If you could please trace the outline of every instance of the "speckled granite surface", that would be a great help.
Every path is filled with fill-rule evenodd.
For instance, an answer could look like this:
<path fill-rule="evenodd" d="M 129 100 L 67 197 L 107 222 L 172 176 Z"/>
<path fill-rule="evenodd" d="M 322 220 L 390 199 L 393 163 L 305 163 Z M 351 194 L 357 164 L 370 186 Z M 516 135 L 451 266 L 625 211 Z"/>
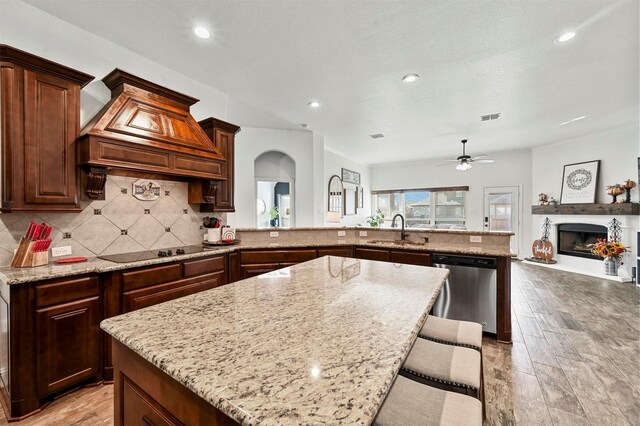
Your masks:
<path fill-rule="evenodd" d="M 440 290 L 449 271 L 440 269 L 334 257 L 324 257 L 315 260 L 106 320 L 100 325 L 104 330 L 223 412 L 244 425 L 355 424 L 367 425 L 371 423 Z"/>
<path fill-rule="evenodd" d="M 248 232 L 260 232 L 278 230 L 290 232 L 291 231 L 327 231 L 350 230 L 381 231 L 387 231 L 391 232 L 398 231 L 400 228 L 378 228 L 358 226 L 349 226 L 337 227 L 307 227 L 285 228 L 236 228 L 237 231 Z M 448 233 L 468 235 L 483 235 L 506 236 L 516 235 L 512 232 L 492 231 L 486 231 L 482 230 L 478 231 L 472 230 L 444 229 L 412 228 L 406 228 L 405 231 L 415 233 Z"/>
<path fill-rule="evenodd" d="M 511 256 L 510 250 L 497 246 L 486 246 L 470 244 L 448 243 L 435 243 L 398 245 L 391 241 L 374 243 L 370 241 L 364 240 L 357 242 L 342 240 L 304 240 L 300 239 L 268 243 L 263 242 L 243 243 L 218 249 L 208 250 L 204 252 L 125 263 L 116 263 L 91 257 L 88 262 L 66 265 L 59 265 L 51 263 L 45 266 L 30 268 L 20 268 L 0 267 L 0 283 L 11 285 L 89 273 L 102 273 L 119 270 L 164 263 L 175 261 L 227 253 L 242 249 L 279 248 L 290 248 L 356 245 L 362 247 L 383 248 L 456 254 L 465 254 L 495 256 Z"/>

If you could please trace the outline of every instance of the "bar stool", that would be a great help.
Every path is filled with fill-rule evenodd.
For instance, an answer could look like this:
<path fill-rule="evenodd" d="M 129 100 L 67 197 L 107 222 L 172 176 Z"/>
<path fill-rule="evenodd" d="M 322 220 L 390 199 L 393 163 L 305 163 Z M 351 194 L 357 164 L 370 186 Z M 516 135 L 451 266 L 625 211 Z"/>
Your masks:
<path fill-rule="evenodd" d="M 400 374 L 415 381 L 444 390 L 461 393 L 480 399 L 481 395 L 481 365 L 479 352 L 469 348 L 443 344 L 424 339 L 416 339 L 401 369 Z"/>
<path fill-rule="evenodd" d="M 376 426 L 406 426 L 410 425 L 439 426 L 482 426 L 482 408 L 480 402 L 476 399 L 456 393 L 448 392 L 418 383 L 398 375 L 372 424 Z"/>
<path fill-rule="evenodd" d="M 474 322 L 453 320 L 429 315 L 425 323 L 419 333 L 419 337 L 443 344 L 465 347 L 474 349 L 480 352 L 480 378 L 481 382 L 479 392 L 479 397 L 483 406 L 483 415 L 486 414 L 484 396 L 484 381 L 483 368 L 482 345 L 482 325 Z"/>
<path fill-rule="evenodd" d="M 419 337 L 441 343 L 472 348 L 481 351 L 482 345 L 482 325 L 474 322 L 452 320 L 429 315 L 424 325 L 419 333 Z"/>

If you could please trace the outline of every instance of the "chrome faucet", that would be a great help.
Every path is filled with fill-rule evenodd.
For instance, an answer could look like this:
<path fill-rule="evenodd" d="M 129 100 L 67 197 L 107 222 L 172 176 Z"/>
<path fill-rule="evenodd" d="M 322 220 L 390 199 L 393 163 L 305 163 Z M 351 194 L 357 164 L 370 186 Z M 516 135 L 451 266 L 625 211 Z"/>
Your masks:
<path fill-rule="evenodd" d="M 392 221 L 392 228 L 396 228 L 396 218 L 400 217 L 402 226 L 401 231 L 400 238 L 401 236 L 401 241 L 404 241 L 408 235 L 408 233 L 405 233 L 405 220 L 401 213 L 397 213 L 399 214 L 394 215 Z"/>

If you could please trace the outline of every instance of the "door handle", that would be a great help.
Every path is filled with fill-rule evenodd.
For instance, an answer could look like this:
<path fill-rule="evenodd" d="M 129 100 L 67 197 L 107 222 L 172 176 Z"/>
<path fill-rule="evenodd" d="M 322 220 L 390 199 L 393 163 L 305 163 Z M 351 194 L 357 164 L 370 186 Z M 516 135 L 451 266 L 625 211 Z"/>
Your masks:
<path fill-rule="evenodd" d="M 486 215 L 484 218 L 484 226 L 487 227 L 489 226 L 489 219 Z"/>

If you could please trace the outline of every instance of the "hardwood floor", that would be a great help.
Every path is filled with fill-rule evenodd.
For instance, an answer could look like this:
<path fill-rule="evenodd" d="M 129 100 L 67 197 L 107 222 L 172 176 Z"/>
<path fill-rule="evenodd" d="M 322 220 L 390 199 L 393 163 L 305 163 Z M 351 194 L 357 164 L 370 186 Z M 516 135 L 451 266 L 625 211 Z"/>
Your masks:
<path fill-rule="evenodd" d="M 512 269 L 513 327 L 514 345 L 503 345 L 485 338 L 484 361 L 488 425 L 640 425 L 640 291 L 631 283 L 618 283 L 514 262 Z M 113 389 L 112 384 L 82 389 L 57 400 L 42 412 L 15 425 L 112 425 Z M 0 425 L 7 423 L 4 416 L 0 416 Z"/>

